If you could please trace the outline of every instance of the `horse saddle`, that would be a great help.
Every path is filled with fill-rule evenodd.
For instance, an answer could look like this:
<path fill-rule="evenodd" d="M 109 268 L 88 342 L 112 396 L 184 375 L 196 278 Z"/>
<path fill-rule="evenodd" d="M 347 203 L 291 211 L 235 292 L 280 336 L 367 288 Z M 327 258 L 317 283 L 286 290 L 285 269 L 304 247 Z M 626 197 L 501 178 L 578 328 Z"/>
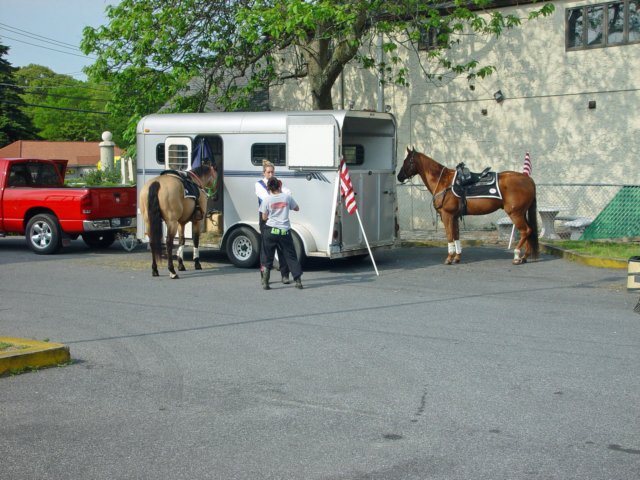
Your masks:
<path fill-rule="evenodd" d="M 181 180 L 183 184 L 185 198 L 192 198 L 196 201 L 199 197 L 200 193 L 200 187 L 192 180 L 190 175 L 186 171 L 168 170 L 161 171 L 161 175 L 169 175 L 177 178 Z"/>
<path fill-rule="evenodd" d="M 452 191 L 458 197 L 463 198 L 493 198 L 502 199 L 502 197 L 497 180 L 497 172 L 490 172 L 490 167 L 485 168 L 481 173 L 472 172 L 461 162 L 456 168 L 456 172 L 452 184 Z"/>
<path fill-rule="evenodd" d="M 461 186 L 466 186 L 489 181 L 488 174 L 490 171 L 490 167 L 486 167 L 482 172 L 472 172 L 466 167 L 464 163 L 459 163 L 456 167 L 456 175 L 454 179 L 454 184 Z"/>

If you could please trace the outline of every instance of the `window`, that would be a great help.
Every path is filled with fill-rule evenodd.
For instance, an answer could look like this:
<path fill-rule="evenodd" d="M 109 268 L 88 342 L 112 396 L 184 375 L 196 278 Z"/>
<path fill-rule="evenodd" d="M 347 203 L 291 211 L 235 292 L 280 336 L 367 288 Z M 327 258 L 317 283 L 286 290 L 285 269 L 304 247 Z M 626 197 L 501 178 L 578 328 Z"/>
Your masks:
<path fill-rule="evenodd" d="M 419 27 L 418 50 L 427 51 L 442 48 L 447 48 L 449 44 L 451 31 L 447 26 L 435 27 L 423 25 Z"/>
<path fill-rule="evenodd" d="M 251 161 L 253 165 L 262 166 L 262 160 L 266 159 L 273 163 L 276 166 L 284 166 L 286 163 L 286 145 L 283 143 L 277 143 L 269 144 L 262 143 L 258 144 L 253 144 L 251 148 Z"/>
<path fill-rule="evenodd" d="M 566 50 L 573 50 L 621 45 L 640 41 L 640 0 L 620 0 L 600 4 L 583 6 L 566 10 Z"/>
<path fill-rule="evenodd" d="M 165 164 L 165 143 L 161 143 L 156 145 L 156 162 L 160 165 L 164 166 Z"/>
<path fill-rule="evenodd" d="M 348 165 L 362 165 L 364 162 L 364 147 L 361 145 L 343 145 L 342 149 L 345 160 Z"/>
<path fill-rule="evenodd" d="M 188 147 L 185 145 L 177 144 L 173 144 L 168 146 L 168 168 L 175 170 L 186 170 L 189 165 L 189 158 Z"/>
<path fill-rule="evenodd" d="M 12 165 L 9 177 L 8 185 L 17 187 L 22 186 L 26 186 L 30 183 L 28 179 L 29 175 L 25 164 L 16 164 Z"/>

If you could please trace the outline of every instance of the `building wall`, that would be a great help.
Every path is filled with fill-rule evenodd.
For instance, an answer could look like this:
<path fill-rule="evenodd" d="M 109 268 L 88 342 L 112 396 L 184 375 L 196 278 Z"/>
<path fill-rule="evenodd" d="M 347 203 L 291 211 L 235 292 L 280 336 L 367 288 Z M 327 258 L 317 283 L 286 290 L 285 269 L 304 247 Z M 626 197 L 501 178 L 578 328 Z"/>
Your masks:
<path fill-rule="evenodd" d="M 398 169 L 408 146 L 414 146 L 450 168 L 463 161 L 474 171 L 490 166 L 495 170 L 521 170 L 525 152 L 530 152 L 533 164 L 533 177 L 539 185 L 558 183 L 615 183 L 640 184 L 640 169 L 635 167 L 640 151 L 640 117 L 637 113 L 640 100 L 640 44 L 566 52 L 565 47 L 565 9 L 599 2 L 554 1 L 556 11 L 549 17 L 530 21 L 496 39 L 475 38 L 461 45 L 454 58 L 464 61 L 473 58 L 496 67 L 496 72 L 490 77 L 469 82 L 463 77 L 446 77 L 440 81 L 426 81 L 415 53 L 404 52 L 410 68 L 410 88 L 386 85 L 384 103 L 389 105 L 398 122 Z M 377 98 L 376 77 L 351 65 L 344 73 L 344 101 L 354 100 L 355 108 L 376 108 Z M 310 108 L 308 86 L 304 81 L 291 83 L 271 92 L 272 108 Z M 412 203 L 425 201 L 424 195 L 413 189 L 400 188 L 400 198 L 402 225 L 418 225 L 417 219 L 407 219 L 406 215 L 416 215 Z M 525 18 L 535 5 L 502 9 Z M 339 81 L 334 90 L 334 104 L 340 109 L 342 88 Z M 492 97 L 499 89 L 506 99 L 499 105 Z M 589 100 L 596 102 L 596 109 L 588 109 Z M 416 177 L 413 184 L 422 184 Z"/>

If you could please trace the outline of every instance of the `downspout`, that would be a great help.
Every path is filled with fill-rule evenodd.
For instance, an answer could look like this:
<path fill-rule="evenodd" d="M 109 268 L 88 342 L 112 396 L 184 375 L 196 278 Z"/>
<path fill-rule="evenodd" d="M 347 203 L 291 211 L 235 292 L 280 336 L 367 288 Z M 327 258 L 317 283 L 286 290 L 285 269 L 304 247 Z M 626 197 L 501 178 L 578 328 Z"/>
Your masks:
<path fill-rule="evenodd" d="M 384 70 L 383 63 L 384 59 L 383 48 L 383 40 L 382 33 L 379 33 L 377 40 L 377 52 L 378 74 L 378 83 L 377 106 L 377 112 L 385 112 L 384 85 Z"/>

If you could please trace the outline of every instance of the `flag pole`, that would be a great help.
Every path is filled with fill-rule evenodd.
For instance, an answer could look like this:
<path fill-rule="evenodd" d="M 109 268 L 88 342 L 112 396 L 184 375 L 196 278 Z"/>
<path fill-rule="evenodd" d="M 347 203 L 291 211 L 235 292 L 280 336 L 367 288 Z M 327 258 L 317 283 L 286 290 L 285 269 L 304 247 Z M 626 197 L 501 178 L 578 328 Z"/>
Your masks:
<path fill-rule="evenodd" d="M 512 231 L 510 237 L 509 243 L 508 246 L 508 250 L 512 249 L 511 248 L 512 243 L 515 231 L 515 224 L 513 224 L 512 227 Z"/>
<path fill-rule="evenodd" d="M 360 227 L 362 233 L 372 262 L 377 276 L 379 276 L 379 273 L 373 256 L 370 247 L 365 231 L 362 224 L 358 209 L 357 208 L 355 214 L 356 212 L 357 217 Z"/>

